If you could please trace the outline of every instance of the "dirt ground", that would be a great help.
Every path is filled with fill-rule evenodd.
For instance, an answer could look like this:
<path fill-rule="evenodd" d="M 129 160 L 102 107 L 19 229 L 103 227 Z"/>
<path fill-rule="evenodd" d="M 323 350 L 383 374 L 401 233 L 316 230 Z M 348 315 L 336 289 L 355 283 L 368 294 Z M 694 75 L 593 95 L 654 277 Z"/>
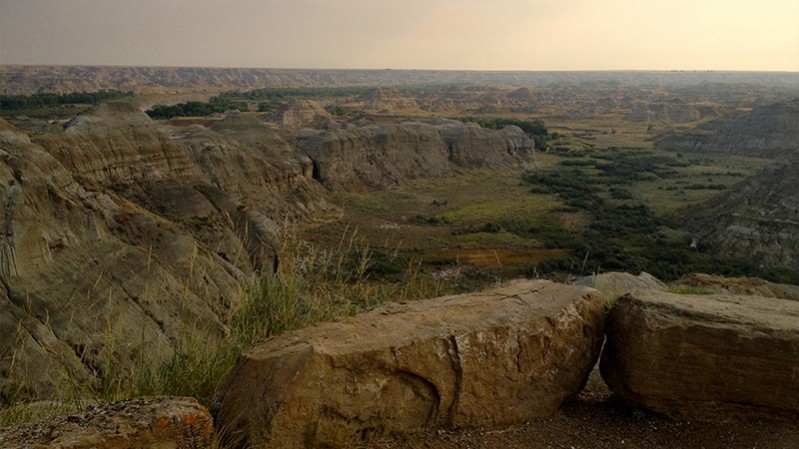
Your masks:
<path fill-rule="evenodd" d="M 656 448 L 675 449 L 799 449 L 799 423 L 754 422 L 736 423 L 704 423 L 672 420 L 662 416 L 631 409 L 620 402 L 608 389 L 595 368 L 586 387 L 576 399 L 566 404 L 556 415 L 502 430 L 468 429 L 448 431 L 434 430 L 421 434 L 388 438 L 372 445 L 376 449 L 621 449 Z"/>

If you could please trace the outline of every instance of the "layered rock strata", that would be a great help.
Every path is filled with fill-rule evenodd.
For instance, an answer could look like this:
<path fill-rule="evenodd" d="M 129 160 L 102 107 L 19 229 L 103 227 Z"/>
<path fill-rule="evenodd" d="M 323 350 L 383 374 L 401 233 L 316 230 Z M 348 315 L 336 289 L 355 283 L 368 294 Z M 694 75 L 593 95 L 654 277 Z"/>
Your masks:
<path fill-rule="evenodd" d="M 490 291 L 386 306 L 355 317 L 278 336 L 246 349 L 236 367 L 223 394 L 217 423 L 240 445 L 278 445 L 288 448 L 315 447 L 344 447 L 368 433 L 388 431 L 412 432 L 431 427 L 496 426 L 518 423 L 554 413 L 564 400 L 578 394 L 596 361 L 603 338 L 603 299 L 595 290 L 540 281 L 518 281 Z"/>
<path fill-rule="evenodd" d="M 756 107 L 748 112 L 740 112 L 723 116 L 682 132 L 668 134 L 662 137 L 654 144 L 655 148 L 673 151 L 703 152 L 758 157 L 778 157 L 783 151 L 799 149 L 799 98 L 791 101 Z"/>
<path fill-rule="evenodd" d="M 177 139 L 178 145 L 146 115 L 126 104 L 104 104 L 71 121 L 61 133 L 30 137 L 0 120 L 0 198 L 4 207 L 0 251 L 0 345 L 2 349 L 0 390 L 21 392 L 27 397 L 52 397 L 66 385 L 100 389 L 104 378 L 125 383 L 126 378 L 157 367 L 183 342 L 201 340 L 211 343 L 225 335 L 225 319 L 258 273 L 274 270 L 280 225 L 287 220 L 309 220 L 341 213 L 327 202 L 326 190 L 312 179 L 311 160 L 268 131 L 257 129 L 236 140 L 225 135 L 236 123 L 221 122 L 217 131 L 204 129 L 199 134 Z"/>
<path fill-rule="evenodd" d="M 64 129 L 28 135 L 0 119 L 0 200 L 3 207 L 0 241 L 0 344 L 0 392 L 15 391 L 28 398 L 51 398 L 68 385 L 89 389 L 104 388 L 103 381 L 124 382 L 167 361 L 181 345 L 199 340 L 212 344 L 226 333 L 225 321 L 249 284 L 261 273 L 274 272 L 283 224 L 292 222 L 338 219 L 342 210 L 329 202 L 328 190 L 314 178 L 328 182 L 328 187 L 392 185 L 413 178 L 445 175 L 457 164 L 476 166 L 520 166 L 532 159 L 532 144 L 520 130 L 486 131 L 456 122 L 395 124 L 387 127 L 347 125 L 348 129 L 307 130 L 332 145 L 305 153 L 284 138 L 305 131 L 277 130 L 251 116 L 239 115 L 183 127 L 158 125 L 135 107 L 121 102 L 99 105 L 67 123 Z"/>
<path fill-rule="evenodd" d="M 600 364 L 602 375 L 609 387 L 628 404 L 662 413 L 678 419 L 721 421 L 733 420 L 774 419 L 793 421 L 799 416 L 799 302 L 753 296 L 711 295 L 680 295 L 651 291 L 639 291 L 621 297 L 609 314 L 606 325 L 607 338 Z"/>
<path fill-rule="evenodd" d="M 777 163 L 764 169 L 760 173 L 705 202 L 679 212 L 679 219 L 701 244 L 708 244 L 716 247 L 721 254 L 746 258 L 767 267 L 784 267 L 795 268 L 799 262 L 799 169 L 799 152 L 785 152 Z"/>
<path fill-rule="evenodd" d="M 298 132 L 294 137 L 296 146 L 314 161 L 314 178 L 330 189 L 341 190 L 363 188 L 382 188 L 395 186 L 416 178 L 430 178 L 450 175 L 455 168 L 528 168 L 534 165 L 534 143 L 521 129 L 512 126 L 499 130 L 482 129 L 478 124 L 446 120 L 436 120 L 424 122 L 405 122 L 396 124 L 353 126 L 340 129 L 316 130 L 306 129 Z"/>

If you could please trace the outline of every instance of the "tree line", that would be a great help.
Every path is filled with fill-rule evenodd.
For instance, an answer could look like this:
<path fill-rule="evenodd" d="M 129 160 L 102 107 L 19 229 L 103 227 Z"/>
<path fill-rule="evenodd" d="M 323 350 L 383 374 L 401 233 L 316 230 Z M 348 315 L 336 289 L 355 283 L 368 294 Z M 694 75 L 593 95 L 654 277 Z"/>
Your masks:
<path fill-rule="evenodd" d="M 0 95 L 0 109 L 9 110 L 25 110 L 38 109 L 65 105 L 88 104 L 95 104 L 106 101 L 127 97 L 131 97 L 134 93 L 130 91 L 125 92 L 117 90 L 100 90 L 102 91 L 90 92 L 84 91 L 64 94 L 50 93 L 37 93 L 29 95 Z"/>
<path fill-rule="evenodd" d="M 229 110 L 250 111 L 246 101 L 237 101 L 217 96 L 212 98 L 207 102 L 203 102 L 193 101 L 171 105 L 155 105 L 150 109 L 145 111 L 152 119 L 170 119 L 174 117 L 200 117 L 209 115 L 215 113 L 222 113 Z"/>

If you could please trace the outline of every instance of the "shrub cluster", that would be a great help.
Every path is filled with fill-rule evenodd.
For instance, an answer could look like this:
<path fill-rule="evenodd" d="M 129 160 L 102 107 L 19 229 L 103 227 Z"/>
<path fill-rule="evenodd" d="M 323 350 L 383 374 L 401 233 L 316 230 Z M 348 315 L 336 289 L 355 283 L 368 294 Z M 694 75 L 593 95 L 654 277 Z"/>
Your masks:
<path fill-rule="evenodd" d="M 169 119 L 175 117 L 200 117 L 209 115 L 215 113 L 221 113 L 230 110 L 249 111 L 248 104 L 242 101 L 235 101 L 218 97 L 213 97 L 207 102 L 197 102 L 195 101 L 170 105 L 155 105 L 145 112 L 153 119 Z"/>
<path fill-rule="evenodd" d="M 697 248 L 690 248 L 690 235 L 664 217 L 656 216 L 652 210 L 644 204 L 636 203 L 629 189 L 621 186 L 631 186 L 637 181 L 683 177 L 674 168 L 686 164 L 666 156 L 660 156 L 648 151 L 616 150 L 572 152 L 568 150 L 560 150 L 568 159 L 549 169 L 524 174 L 523 181 L 530 184 L 532 194 L 556 194 L 564 205 L 553 213 L 584 213 L 589 219 L 588 226 L 572 232 L 561 229 L 537 229 L 530 233 L 549 247 L 568 249 L 572 257 L 546 261 L 530 269 L 531 273 L 542 274 L 567 273 L 583 275 L 603 271 L 648 272 L 665 281 L 673 280 L 691 272 L 700 272 L 731 276 L 755 276 L 778 282 L 799 282 L 799 273 L 789 270 L 766 270 L 749 260 L 718 256 L 713 248 L 701 245 Z M 720 190 L 726 186 L 711 184 L 702 188 Z"/>
<path fill-rule="evenodd" d="M 123 98 L 133 96 L 133 91 L 124 92 L 116 90 L 102 90 L 94 92 L 76 92 L 64 94 L 50 93 L 38 93 L 30 95 L 0 95 L 0 110 L 7 111 L 31 110 L 36 109 L 49 108 L 66 105 L 93 105 L 105 101 Z"/>

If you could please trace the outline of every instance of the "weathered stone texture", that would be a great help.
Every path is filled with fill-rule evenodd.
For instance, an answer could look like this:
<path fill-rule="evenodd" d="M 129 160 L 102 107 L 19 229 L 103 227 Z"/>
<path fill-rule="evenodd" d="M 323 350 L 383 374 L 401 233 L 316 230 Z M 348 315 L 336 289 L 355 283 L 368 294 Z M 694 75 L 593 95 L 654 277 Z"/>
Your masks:
<path fill-rule="evenodd" d="M 456 168 L 530 168 L 534 163 L 534 143 L 521 129 L 512 126 L 499 130 L 482 129 L 478 124 L 439 119 L 422 122 L 408 122 L 376 125 L 352 126 L 340 129 L 316 130 L 307 129 L 297 132 L 294 138 L 297 146 L 313 160 L 315 178 L 328 188 L 340 190 L 367 188 L 383 188 L 399 185 L 411 179 L 447 176 Z"/>
<path fill-rule="evenodd" d="M 64 130 L 30 136 L 0 119 L 0 197 L 3 207 L 0 253 L 0 352 L 15 355 L 0 359 L 0 389 L 22 390 L 32 398 L 53 398 L 65 382 L 94 388 L 107 369 L 117 367 L 121 382 L 136 369 L 153 369 L 170 357 L 180 339 L 196 338 L 211 342 L 223 337 L 223 321 L 257 272 L 274 270 L 280 230 L 276 222 L 336 216 L 341 210 L 329 204 L 325 189 L 312 179 L 312 162 L 259 121 L 227 119 L 208 129 L 185 131 L 174 139 L 146 115 L 126 103 L 101 104 L 72 120 Z M 22 367 L 40 374 L 31 380 Z"/>
<path fill-rule="evenodd" d="M 603 336 L 602 296 L 595 290 L 540 281 L 519 281 L 490 291 L 386 306 L 360 316 L 275 337 L 245 350 L 223 394 L 218 421 L 230 439 L 241 438 L 240 443 L 259 444 L 273 442 L 283 447 L 345 446 L 354 439 L 374 431 L 414 432 L 429 427 L 496 426 L 522 422 L 554 413 L 564 400 L 579 393 L 597 359 Z"/>
<path fill-rule="evenodd" d="M 67 415 L 0 430 L 0 446 L 4 449 L 206 449 L 212 447 L 214 436 L 213 423 L 209 412 L 193 398 L 171 397 L 144 397 L 136 399 L 108 404 L 91 408 L 81 415 Z"/>
<path fill-rule="evenodd" d="M 681 151 L 702 152 L 767 157 L 778 155 L 783 151 L 799 148 L 799 100 L 795 99 L 790 101 L 766 105 L 757 107 L 748 112 L 740 112 L 726 115 L 704 123 L 694 128 L 685 131 L 666 134 L 655 143 L 655 148 L 673 151 Z"/>
<path fill-rule="evenodd" d="M 609 314 L 606 327 L 607 339 L 601 361 L 602 375 L 609 387 L 629 404 L 659 412 L 678 418 L 697 420 L 773 419 L 794 420 L 799 416 L 799 303 L 795 301 L 751 296 L 711 295 L 680 295 L 651 291 L 639 291 L 620 298 Z"/>
<path fill-rule="evenodd" d="M 701 244 L 712 244 L 722 254 L 745 258 L 770 267 L 783 267 L 794 268 L 799 266 L 799 181 L 799 151 L 785 151 L 774 165 L 767 167 L 751 178 L 704 202 L 679 212 L 679 219 Z M 799 120 L 795 125 L 799 130 Z"/>

